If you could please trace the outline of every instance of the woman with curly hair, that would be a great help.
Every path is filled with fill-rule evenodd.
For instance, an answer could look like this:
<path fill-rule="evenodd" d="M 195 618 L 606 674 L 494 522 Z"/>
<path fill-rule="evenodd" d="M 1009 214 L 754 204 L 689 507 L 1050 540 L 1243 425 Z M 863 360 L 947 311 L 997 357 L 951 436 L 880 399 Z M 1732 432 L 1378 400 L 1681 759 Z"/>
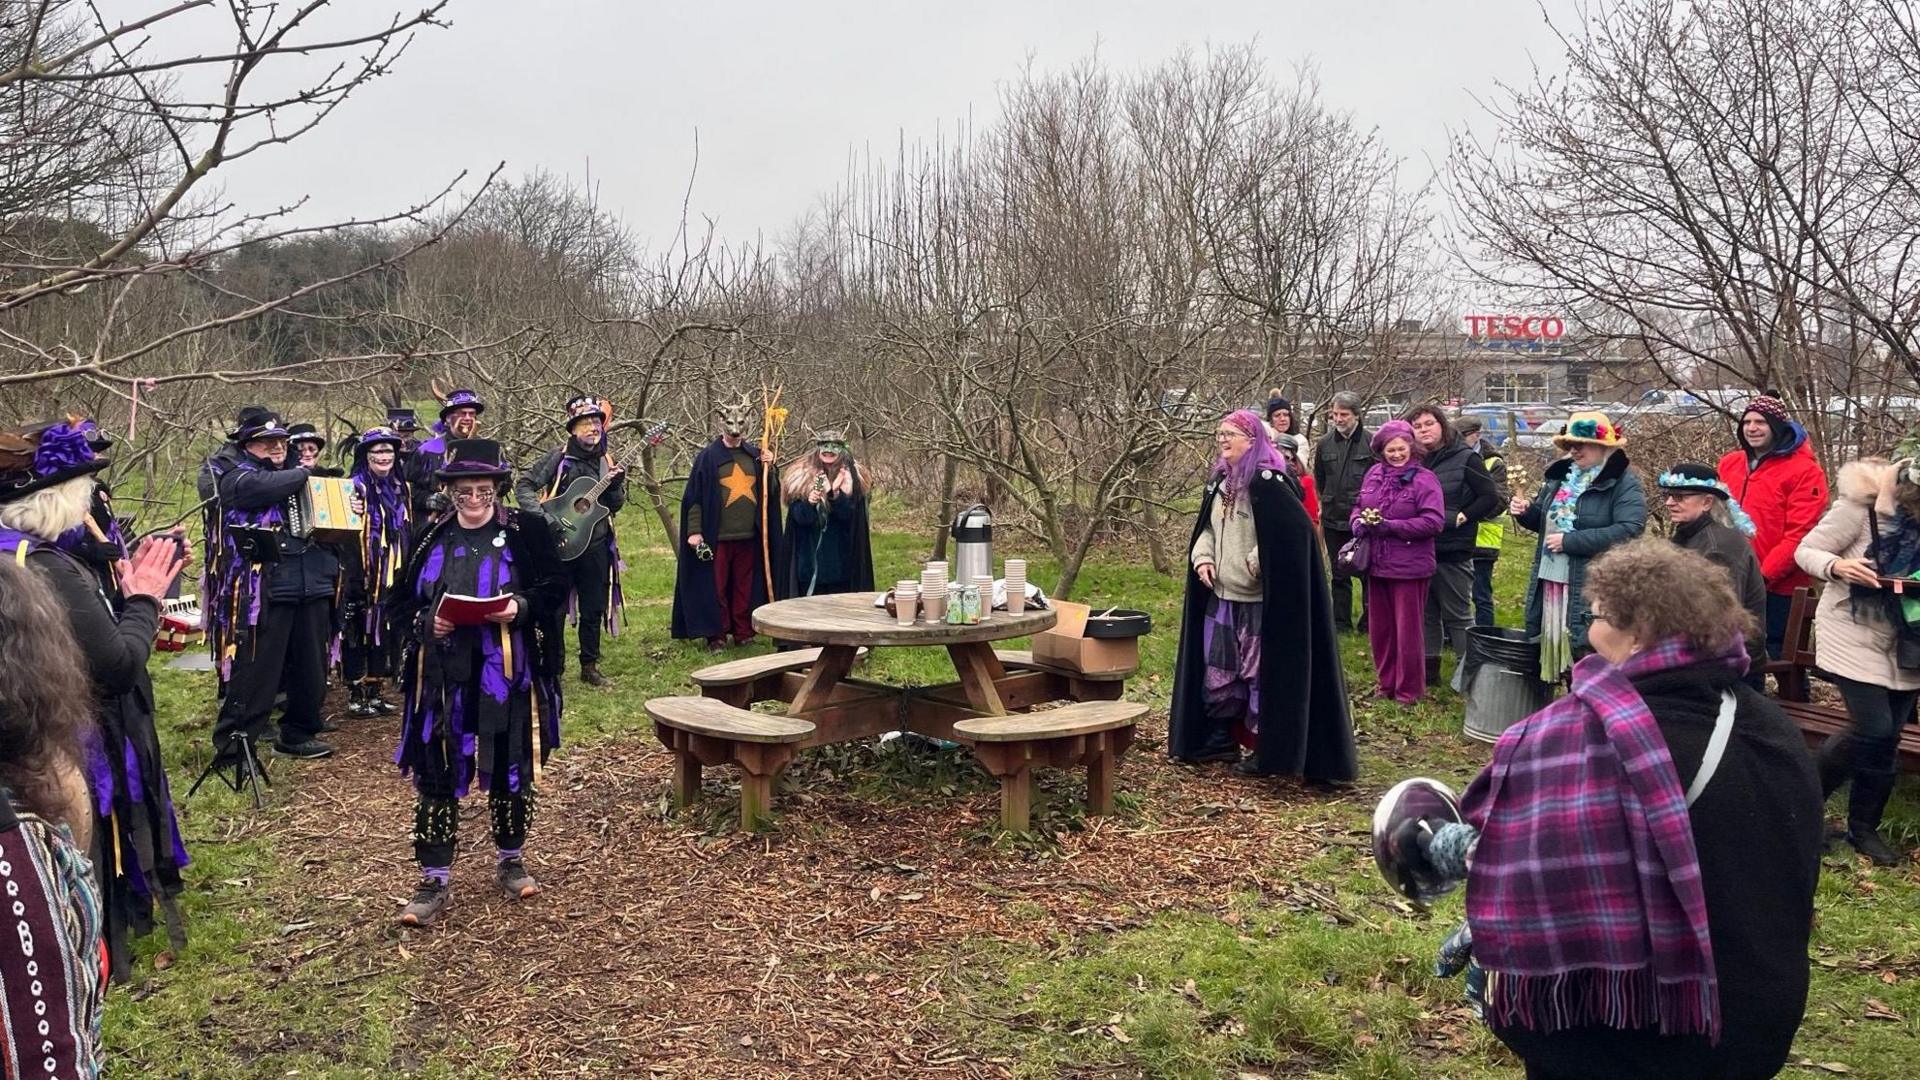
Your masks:
<path fill-rule="evenodd" d="M 96 1076 L 101 1068 L 100 1017 L 106 980 L 103 962 L 101 900 L 86 851 L 91 842 L 92 806 L 83 769 L 83 743 L 93 726 L 89 680 L 66 614 L 40 574 L 0 558 L 0 891 L 9 901 L 0 912 L 0 1015 L 7 1027 L 0 1034 L 0 1075 Z"/>
<path fill-rule="evenodd" d="M 1467 928 L 1442 954 L 1456 971 L 1470 949 L 1468 989 L 1494 1033 L 1524 1061 L 1528 1078 L 1659 1076 L 1667 1080 L 1774 1076 L 1784 1064 L 1805 1006 L 1809 975 L 1808 947 L 1823 831 L 1819 785 L 1798 729 L 1773 702 L 1745 683 L 1747 634 L 1758 632 L 1723 574 L 1705 556 L 1649 538 L 1612 549 L 1587 567 L 1584 583 L 1594 653 L 1575 665 L 1570 694 L 1508 729 L 1460 804 L 1464 823 L 1412 822 L 1399 838 L 1439 880 L 1465 880 Z"/>
<path fill-rule="evenodd" d="M 789 555 L 784 561 L 788 579 L 780 593 L 785 597 L 873 591 L 873 577 L 867 497 L 869 489 L 865 470 L 853 459 L 842 431 L 830 429 L 816 432 L 813 452 L 794 461 L 782 473 L 782 495 L 789 507 L 785 535 Z"/>

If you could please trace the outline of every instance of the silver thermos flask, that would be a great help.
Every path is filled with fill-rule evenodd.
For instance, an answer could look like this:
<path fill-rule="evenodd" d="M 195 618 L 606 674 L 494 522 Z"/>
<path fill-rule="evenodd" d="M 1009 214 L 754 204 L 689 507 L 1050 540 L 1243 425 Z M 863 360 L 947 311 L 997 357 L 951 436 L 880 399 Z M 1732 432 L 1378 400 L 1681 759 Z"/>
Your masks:
<path fill-rule="evenodd" d="M 993 576 L 993 561 L 991 540 L 992 516 L 984 505 L 976 504 L 958 513 L 951 529 L 955 545 L 952 575 L 956 583 L 972 584 L 977 578 Z"/>

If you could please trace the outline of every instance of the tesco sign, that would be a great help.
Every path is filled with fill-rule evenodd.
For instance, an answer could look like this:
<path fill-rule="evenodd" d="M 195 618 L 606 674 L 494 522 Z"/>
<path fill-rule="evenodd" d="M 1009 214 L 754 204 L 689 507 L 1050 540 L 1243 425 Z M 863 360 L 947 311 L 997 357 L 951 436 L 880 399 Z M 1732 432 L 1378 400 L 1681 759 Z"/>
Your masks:
<path fill-rule="evenodd" d="M 1565 320 L 1556 316 L 1540 316 L 1472 314 L 1464 316 L 1469 336 L 1475 338 L 1556 341 L 1565 335 Z"/>

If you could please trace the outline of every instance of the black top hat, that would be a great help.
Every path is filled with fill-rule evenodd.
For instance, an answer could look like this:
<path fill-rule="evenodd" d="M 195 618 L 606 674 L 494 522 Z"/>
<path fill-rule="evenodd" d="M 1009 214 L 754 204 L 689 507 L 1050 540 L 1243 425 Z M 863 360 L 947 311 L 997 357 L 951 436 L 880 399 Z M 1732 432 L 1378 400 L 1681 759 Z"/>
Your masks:
<path fill-rule="evenodd" d="M 477 393 L 471 389 L 457 388 L 448 393 L 441 406 L 439 416 L 443 421 L 454 409 L 469 408 L 478 413 L 484 412 L 485 404 Z"/>
<path fill-rule="evenodd" d="M 410 408 L 388 408 L 387 413 L 387 428 L 392 431 L 403 435 L 420 429 L 420 425 L 414 410 Z"/>
<path fill-rule="evenodd" d="M 241 445 L 256 439 L 269 438 L 286 438 L 289 434 L 278 416 L 263 406 L 247 406 L 240 411 L 236 421 L 236 427 L 229 435 L 230 440 Z"/>
<path fill-rule="evenodd" d="M 243 446 L 256 438 L 286 438 L 286 427 L 280 426 L 280 417 L 266 405 L 244 405 L 234 420 L 234 428 L 227 433 L 227 438 Z"/>
<path fill-rule="evenodd" d="M 327 439 L 319 433 L 315 425 L 303 422 L 290 425 L 287 429 L 287 436 L 290 443 L 295 444 L 303 442 L 318 442 L 323 449 L 327 444 Z"/>
<path fill-rule="evenodd" d="M 465 478 L 507 478 L 511 473 L 511 466 L 507 463 L 498 440 L 474 438 L 450 440 L 447 444 L 444 462 L 435 475 L 439 480 L 450 481 Z"/>
<path fill-rule="evenodd" d="M 71 479 L 97 473 L 111 463 L 96 453 L 92 421 L 70 418 L 62 421 L 41 423 L 22 428 L 0 430 L 0 501 L 10 501 Z"/>
<path fill-rule="evenodd" d="M 1715 469 L 1707 465 L 1694 462 L 1682 462 L 1673 466 L 1658 477 L 1657 486 L 1664 491 L 1711 494 L 1723 499 L 1731 499 L 1731 493 L 1720 480 Z"/>
<path fill-rule="evenodd" d="M 571 399 L 566 405 L 567 413 L 566 425 L 570 431 L 576 421 L 588 418 L 596 418 L 604 423 L 607 417 L 599 399 L 590 395 L 582 395 Z"/>

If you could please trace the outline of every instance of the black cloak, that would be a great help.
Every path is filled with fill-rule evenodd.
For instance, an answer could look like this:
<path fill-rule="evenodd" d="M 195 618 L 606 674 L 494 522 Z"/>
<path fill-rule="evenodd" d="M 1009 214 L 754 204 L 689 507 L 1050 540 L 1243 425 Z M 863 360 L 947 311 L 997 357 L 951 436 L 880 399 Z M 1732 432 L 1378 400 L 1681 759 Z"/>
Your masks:
<path fill-rule="evenodd" d="M 780 589 L 782 599 L 804 595 L 813 572 L 814 546 L 823 530 L 830 532 L 829 541 L 843 535 L 846 548 L 842 556 L 847 577 L 843 592 L 874 592 L 868 504 L 860 471 L 849 461 L 846 467 L 852 468 L 851 495 L 828 499 L 830 519 L 824 524 L 803 523 L 800 518 L 817 521 L 817 515 L 802 510 L 805 500 L 797 500 L 789 505 L 786 523 L 787 552 Z"/>
<path fill-rule="evenodd" d="M 1263 591 L 1260 686 L 1261 709 L 1254 763 L 1264 772 L 1297 774 L 1315 780 L 1348 782 L 1357 778 L 1357 758 L 1323 552 L 1305 507 L 1279 473 L 1263 469 L 1248 489 L 1257 535 Z M 1211 731 L 1204 698 L 1205 660 L 1202 637 L 1207 601 L 1212 595 L 1189 564 L 1169 720 L 1168 754 L 1181 760 L 1199 754 Z M 1208 485 L 1189 544 L 1189 552 L 1208 521 L 1221 483 L 1217 478 Z"/>
<path fill-rule="evenodd" d="M 688 506 L 700 505 L 704 528 L 717 531 L 721 517 L 723 492 L 718 482 L 719 470 L 733 455 L 718 436 L 695 457 L 682 495 L 678 550 L 678 567 L 671 618 L 671 636 L 676 639 L 710 639 L 726 633 L 714 580 L 714 562 L 701 560 L 685 540 L 688 533 Z M 772 580 L 776 588 L 785 580 L 782 516 L 776 471 L 759 462 L 760 449 L 753 441 L 744 441 L 740 447 L 757 465 L 756 496 L 761 509 L 767 551 L 774 562 Z M 754 575 L 750 603 L 756 608 L 778 597 L 768 596 L 768 581 L 764 567 Z"/>

